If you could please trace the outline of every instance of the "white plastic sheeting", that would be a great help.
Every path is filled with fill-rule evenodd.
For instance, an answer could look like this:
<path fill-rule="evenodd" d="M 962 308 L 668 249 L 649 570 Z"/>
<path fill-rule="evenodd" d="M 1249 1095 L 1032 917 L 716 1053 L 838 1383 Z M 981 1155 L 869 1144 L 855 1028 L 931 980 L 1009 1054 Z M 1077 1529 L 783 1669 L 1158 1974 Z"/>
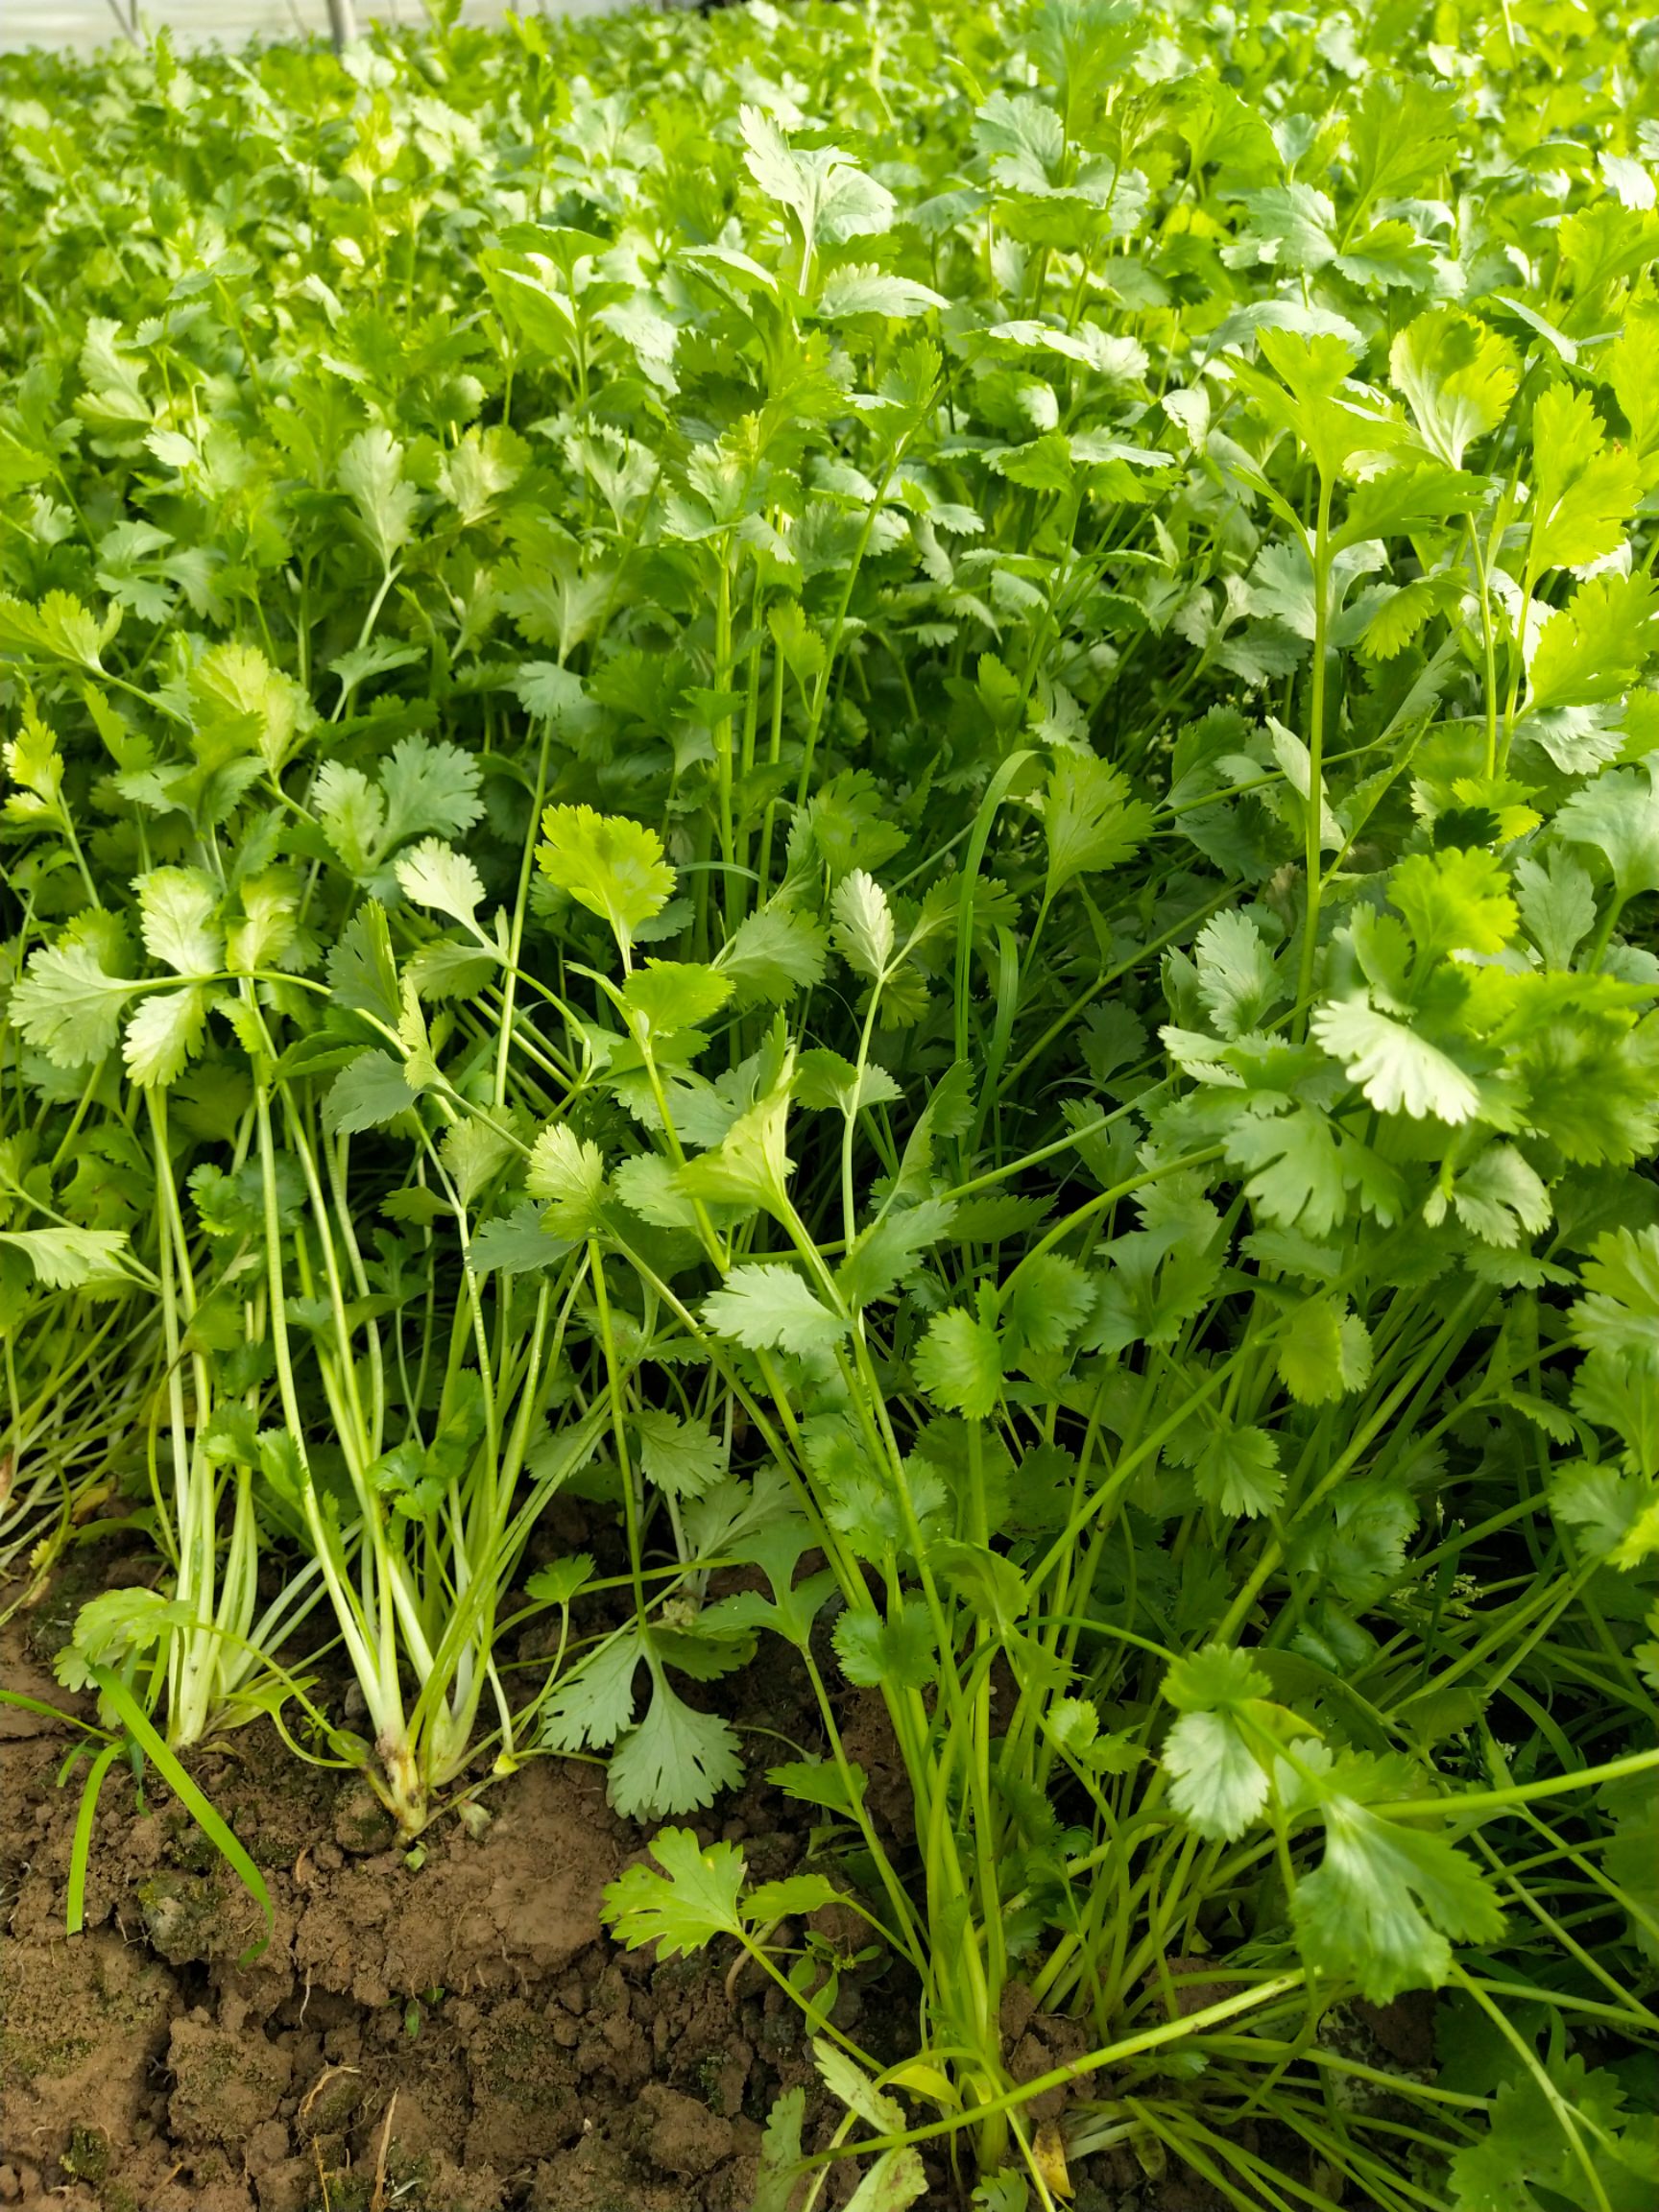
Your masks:
<path fill-rule="evenodd" d="M 216 43 L 234 46 L 253 37 L 278 38 L 327 35 L 327 0 L 139 0 L 139 21 L 153 28 L 170 27 L 180 48 Z M 122 36 L 121 23 L 127 19 L 132 0 L 0 0 L 0 51 L 35 45 L 89 50 Z M 355 0 L 359 23 L 376 19 L 418 26 L 425 18 L 420 0 Z M 542 12 L 579 14 L 606 12 L 625 0 L 547 0 Z M 504 0 L 463 0 L 462 21 L 487 23 L 504 13 Z M 539 0 L 520 0 L 521 12 L 536 12 Z"/>

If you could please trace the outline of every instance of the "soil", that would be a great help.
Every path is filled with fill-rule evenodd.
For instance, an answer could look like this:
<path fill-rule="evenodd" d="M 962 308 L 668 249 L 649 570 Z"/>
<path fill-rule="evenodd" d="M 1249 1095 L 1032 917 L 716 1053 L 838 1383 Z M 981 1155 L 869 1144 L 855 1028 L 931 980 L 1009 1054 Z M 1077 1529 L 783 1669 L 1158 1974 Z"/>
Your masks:
<path fill-rule="evenodd" d="M 80 1781 L 56 1782 L 75 1730 L 15 1708 L 0 1710 L 0 2205 L 52 2202 L 73 2212 L 356 2212 L 373 2205 L 436 2212 L 748 2212 L 763 2121 L 778 2092 L 813 2075 L 792 2008 L 774 1988 L 726 1985 L 731 1960 L 716 1954 L 663 1965 L 620 1952 L 600 1930 L 600 1893 L 644 1840 L 607 1808 L 602 1768 L 570 1762 L 534 1761 L 493 1794 L 494 1816 L 477 1838 L 452 1818 L 434 1824 L 414 1867 L 362 1783 L 302 1765 L 258 1725 L 191 1763 L 197 1778 L 261 1867 L 276 1910 L 275 1938 L 256 1960 L 237 1961 L 263 1930 L 259 1911 L 157 1779 L 112 1768 L 105 1783 L 90 1855 L 84 1933 L 68 1938 L 62 1918 Z M 780 1828 L 781 1799 L 759 1783 L 699 1830 L 740 1841 L 758 1879 L 789 1871 L 803 1840 Z M 26 1695 L 76 1710 L 12 1627 L 0 1641 L 0 1679 Z"/>
<path fill-rule="evenodd" d="M 415 1865 L 361 1782 L 301 1764 L 262 1723 L 190 1762 L 197 1778 L 262 1869 L 276 1908 L 275 1936 L 259 1957 L 241 1961 L 263 1929 L 259 1911 L 162 1784 L 116 1766 L 105 1779 L 90 1853 L 84 1933 L 65 1936 L 64 1902 L 83 1767 L 59 1786 L 74 1726 L 0 1705 L 0 2207 L 53 2204 L 68 2212 L 751 2212 L 762 2127 L 775 2097 L 797 2082 L 808 2086 L 808 2140 L 826 2142 L 839 2115 L 819 2093 L 795 2008 L 750 1969 L 731 1980 L 730 1946 L 662 1964 L 613 1945 L 599 1925 L 600 1893 L 646 1839 L 608 1809 L 601 1767 L 537 1760 L 492 1791 L 493 1818 L 476 1837 L 452 1817 L 433 1824 Z M 806 1854 L 805 1815 L 757 1778 L 697 1828 L 740 1842 L 757 1880 L 783 1876 Z M 1077 2176 L 1076 2212 L 1209 2212 L 1220 2201 L 1201 2183 L 1168 2175 L 1154 2185 L 1124 2153 L 1109 2153 Z M 0 1632 L 0 1682 L 68 1715 L 86 1708 L 56 1685 L 48 1661 L 75 1608 L 52 1595 Z M 843 1982 L 835 2018 L 873 2049 L 898 2057 L 914 2021 L 914 1994 L 880 1962 Z M 775 1654 L 727 1687 L 733 1717 L 812 1741 L 805 1711 L 792 1713 Z M 1070 2055 L 1068 2022 L 1008 2021 L 1018 2072 L 1030 2075 Z M 877 1781 L 893 1763 L 878 1705 L 848 1712 L 848 1737 Z M 924 2202 L 943 2209 L 962 2201 L 941 2166 Z M 858 2176 L 842 2165 L 819 2202 L 844 2204 Z"/>

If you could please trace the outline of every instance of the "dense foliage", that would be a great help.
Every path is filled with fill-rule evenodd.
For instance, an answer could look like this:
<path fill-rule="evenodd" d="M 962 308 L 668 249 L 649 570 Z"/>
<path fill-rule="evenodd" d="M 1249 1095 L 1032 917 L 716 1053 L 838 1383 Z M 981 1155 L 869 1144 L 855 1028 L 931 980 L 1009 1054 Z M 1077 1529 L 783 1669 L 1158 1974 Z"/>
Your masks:
<path fill-rule="evenodd" d="M 812 1873 L 753 1891 L 738 1851 L 670 1829 L 611 1896 L 617 1936 L 671 1951 L 735 1936 L 807 2009 L 877 2207 L 919 2194 L 918 2136 L 949 2135 L 987 2212 L 1053 2201 L 1094 2148 L 1183 2161 L 1238 2205 L 1634 2209 L 1659 2180 L 1653 1992 L 1659 1949 L 1659 700 L 1641 681 L 1659 638 L 1658 34 L 1564 0 L 1316 10 L 937 2 L 392 37 L 349 51 L 0 62 L 0 705 L 9 742 L 0 1284 L 11 1472 L 0 1555 L 42 1563 L 113 1492 L 153 1534 L 164 1572 L 87 1605 L 61 1671 L 101 1691 L 108 1740 L 177 1751 L 263 1713 L 306 1755 L 363 1767 L 409 1835 L 536 1749 L 606 1756 L 614 1804 L 650 1822 L 710 1806 L 755 1758 L 820 1821 Z M 915 2051 L 887 2075 L 829 2020 L 837 1958 L 780 1933 L 833 1893 L 854 1899 L 921 1992 Z M 741 1743 L 707 1686 L 783 1640 L 822 1705 L 822 1756 Z M 1065 2121 L 1031 2124 L 1004 2029 L 1032 2003 L 1090 2024 Z M 883 1697 L 914 1803 L 913 1831 L 878 1821 L 837 1727 L 851 1684 Z M 1433 2062 L 1390 2057 L 1370 2008 L 1435 1989 Z M 590 1501 L 595 1556 L 546 1559 L 537 1522 L 556 1490 Z M 330 1707 L 312 1660 L 339 1639 L 373 1741 Z M 799 2144 L 793 2106 L 768 2138 L 779 2175 Z"/>

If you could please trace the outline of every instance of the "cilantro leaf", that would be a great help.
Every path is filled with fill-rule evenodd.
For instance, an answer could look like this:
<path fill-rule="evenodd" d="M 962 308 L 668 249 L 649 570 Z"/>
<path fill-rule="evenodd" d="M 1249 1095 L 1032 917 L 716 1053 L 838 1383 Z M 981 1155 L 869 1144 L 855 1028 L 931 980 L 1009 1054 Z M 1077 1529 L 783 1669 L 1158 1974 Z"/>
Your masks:
<path fill-rule="evenodd" d="M 716 956 L 715 968 L 731 981 L 739 1004 L 782 1004 L 802 989 L 809 989 L 822 980 L 827 965 L 828 943 L 821 926 L 807 915 L 775 902 L 744 918 Z"/>
<path fill-rule="evenodd" d="M 555 1123 L 542 1130 L 535 1140 L 526 1172 L 526 1186 L 532 1196 L 548 1202 L 542 1218 L 555 1237 L 576 1239 L 594 1234 L 602 1224 L 606 1179 L 605 1161 L 596 1144 L 579 1138 L 565 1123 Z"/>
<path fill-rule="evenodd" d="M 1610 446 L 1589 394 L 1559 383 L 1542 393 L 1534 409 L 1532 428 L 1533 476 L 1530 519 L 1530 560 L 1534 569 L 1585 565 L 1614 551 L 1623 540 L 1626 518 L 1640 494 L 1640 476 L 1633 455 Z"/>
<path fill-rule="evenodd" d="M 643 1719 L 621 1738 L 612 1755 L 608 1772 L 608 1798 L 624 1818 L 655 1818 L 709 1805 L 720 1792 L 740 1783 L 743 1771 L 735 1732 L 725 1719 L 691 1708 L 673 1691 L 660 1668 L 654 1671 L 652 1696 Z"/>
<path fill-rule="evenodd" d="M 607 1887 L 600 1914 L 618 1941 L 631 1950 L 655 1943 L 660 1959 L 687 1956 L 706 1947 L 717 1935 L 740 1935 L 744 1923 L 738 1907 L 747 1869 L 742 1854 L 733 1842 L 718 1842 L 704 1851 L 691 1830 L 669 1828 L 661 1831 L 648 1847 L 660 1872 L 640 1863 L 632 1866 Z"/>
<path fill-rule="evenodd" d="M 589 910 L 607 921 L 626 955 L 638 929 L 661 911 L 673 891 L 676 874 L 664 861 L 661 841 L 654 830 L 621 816 L 602 816 L 587 805 L 554 805 L 545 811 L 537 860 L 545 877 Z"/>
<path fill-rule="evenodd" d="M 24 1038 L 61 1067 L 74 1067 L 105 1058 L 117 1042 L 123 1009 L 137 987 L 132 981 L 111 974 L 104 964 L 110 951 L 108 936 L 65 934 L 56 945 L 34 952 L 22 979 L 12 993 L 11 1015 Z"/>
<path fill-rule="evenodd" d="M 1151 808 L 1131 797 L 1129 782 L 1119 769 L 1094 756 L 1064 753 L 1057 757 L 1048 781 L 1044 824 L 1048 854 L 1046 897 L 1049 900 L 1079 876 L 1118 866 L 1137 853 L 1149 831 L 1152 820 Z"/>
<path fill-rule="evenodd" d="M 1320 1006 L 1310 1026 L 1319 1045 L 1343 1066 L 1349 1080 L 1358 1085 L 1370 1102 L 1383 1113 L 1403 1113 L 1415 1119 L 1431 1116 L 1455 1126 L 1470 1119 L 1479 1110 L 1479 1093 L 1473 1079 L 1443 1050 L 1402 1022 L 1376 1011 L 1362 995 Z"/>
<path fill-rule="evenodd" d="M 726 1477 L 729 1463 L 729 1447 L 704 1427 L 664 1411 L 647 1410 L 636 1415 L 635 1424 L 639 1442 L 639 1460 L 645 1476 L 658 1487 L 675 1498 L 696 1497 Z"/>
<path fill-rule="evenodd" d="M 1490 1943 L 1502 1935 L 1504 1918 L 1477 1866 L 1443 1836 L 1394 1821 L 1344 1796 L 1324 1800 L 1325 1850 L 1319 1866 L 1297 1883 L 1292 1907 L 1299 1946 L 1309 1966 L 1354 1983 L 1370 2003 L 1386 2006 L 1407 1989 L 1439 1986 L 1451 1976 L 1451 1940 Z"/>
<path fill-rule="evenodd" d="M 984 1420 L 996 1409 L 1002 1388 L 1002 1349 L 996 1331 L 965 1310 L 957 1310 L 935 1316 L 914 1357 L 918 1382 L 940 1407 L 965 1414 L 970 1419 Z"/>
<path fill-rule="evenodd" d="M 703 1302 L 703 1315 L 716 1333 L 753 1349 L 777 1348 L 803 1356 L 822 1356 L 831 1353 L 848 1326 L 821 1303 L 788 1264 L 755 1262 L 736 1266 L 728 1275 L 723 1288 L 709 1295 Z"/>
<path fill-rule="evenodd" d="M 394 872 L 406 898 L 419 904 L 432 907 L 469 927 L 474 927 L 477 908 L 484 896 L 484 884 L 471 861 L 435 838 L 426 838 L 397 859 Z"/>
<path fill-rule="evenodd" d="M 1554 833 L 1572 843 L 1592 848 L 1602 855 L 1610 870 L 1621 902 L 1659 887 L 1659 777 L 1631 770 L 1613 770 L 1599 777 L 1589 787 L 1573 795 L 1559 809 L 1554 820 Z"/>

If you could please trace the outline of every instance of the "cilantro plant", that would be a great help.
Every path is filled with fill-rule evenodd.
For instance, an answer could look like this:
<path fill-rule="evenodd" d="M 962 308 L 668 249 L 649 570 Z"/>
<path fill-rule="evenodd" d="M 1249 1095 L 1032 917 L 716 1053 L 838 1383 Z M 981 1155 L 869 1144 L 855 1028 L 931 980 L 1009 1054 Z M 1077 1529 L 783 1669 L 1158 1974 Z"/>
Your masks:
<path fill-rule="evenodd" d="M 822 2154 L 780 2113 L 764 2183 L 781 2204 L 800 2158 L 866 2153 L 863 2202 L 914 2202 L 941 2140 L 986 2209 L 1056 2202 L 1097 2149 L 1184 2164 L 1234 2204 L 1620 2210 L 1652 2184 L 1659 1605 L 1659 708 L 1657 47 L 1648 27 L 1560 1 L 1218 11 L 1109 0 L 781 12 L 759 1 L 703 21 L 646 16 L 180 62 L 164 41 L 101 64 L 0 63 L 12 310 L 0 347 L 0 637 L 10 780 L 0 1290 L 19 1530 L 148 1464 L 139 1500 L 166 1572 L 86 1609 L 65 1670 L 145 1700 L 176 1748 L 265 1711 L 306 1754 L 361 1766 L 408 1833 L 534 1751 L 604 1758 L 615 1807 L 649 1823 L 709 1810 L 753 1760 L 713 1685 L 786 1646 L 818 1711 L 816 1742 L 757 1753 L 816 1826 L 813 1869 L 752 1890 L 739 1854 L 671 1826 L 607 1905 L 626 1943 L 729 1944 L 798 2000 L 847 2123 Z M 916 2048 L 887 2067 L 833 2025 L 834 1963 L 788 1924 L 841 1896 L 915 1980 Z M 853 1696 L 883 1708 L 910 1802 L 896 1822 L 847 1746 Z M 1082 2056 L 1036 2077 L 1011 2021 L 1070 2015 Z M 336 1636 L 373 1740 L 325 1702 L 314 1659 Z M 581 1497 L 593 1551 L 550 1556 L 544 1507 Z M 1423 1992 L 1434 2055 L 1405 2067 L 1384 2031 Z M 1294 2179 L 1255 2148 L 1261 2119 L 1302 2145 Z"/>

